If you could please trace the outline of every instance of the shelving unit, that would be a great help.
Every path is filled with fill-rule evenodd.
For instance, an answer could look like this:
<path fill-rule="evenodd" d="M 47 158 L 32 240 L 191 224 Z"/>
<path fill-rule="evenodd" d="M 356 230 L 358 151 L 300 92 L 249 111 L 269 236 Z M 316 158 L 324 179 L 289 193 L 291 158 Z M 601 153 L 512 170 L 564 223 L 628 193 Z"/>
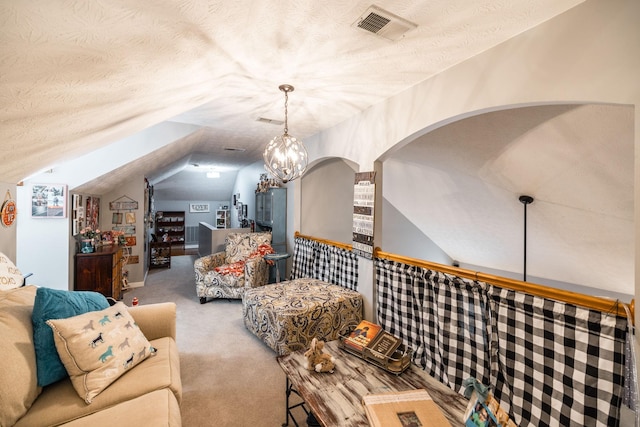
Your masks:
<path fill-rule="evenodd" d="M 216 210 L 216 228 L 220 229 L 229 228 L 230 224 L 230 215 L 229 210 L 223 209 L 218 209 L 220 210 Z"/>
<path fill-rule="evenodd" d="M 164 241 L 164 237 L 166 234 L 168 240 L 171 244 L 172 248 L 180 249 L 184 250 L 185 238 L 185 211 L 158 211 L 156 214 L 156 221 L 155 225 L 156 235 L 160 241 Z"/>
<path fill-rule="evenodd" d="M 171 268 L 171 250 L 172 242 L 150 242 L 150 268 Z"/>

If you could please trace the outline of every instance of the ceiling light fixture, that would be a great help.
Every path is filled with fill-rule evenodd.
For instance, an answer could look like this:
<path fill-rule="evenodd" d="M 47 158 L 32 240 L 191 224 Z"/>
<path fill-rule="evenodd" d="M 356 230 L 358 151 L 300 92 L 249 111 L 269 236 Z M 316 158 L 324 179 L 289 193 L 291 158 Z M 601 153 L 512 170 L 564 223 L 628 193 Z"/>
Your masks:
<path fill-rule="evenodd" d="M 302 176 L 306 169 L 308 160 L 307 151 L 302 142 L 293 137 L 288 134 L 288 93 L 294 91 L 294 87 L 287 84 L 279 85 L 280 90 L 285 93 L 285 108 L 284 135 L 274 137 L 268 144 L 263 154 L 266 169 L 276 178 L 285 183 L 296 179 Z"/>

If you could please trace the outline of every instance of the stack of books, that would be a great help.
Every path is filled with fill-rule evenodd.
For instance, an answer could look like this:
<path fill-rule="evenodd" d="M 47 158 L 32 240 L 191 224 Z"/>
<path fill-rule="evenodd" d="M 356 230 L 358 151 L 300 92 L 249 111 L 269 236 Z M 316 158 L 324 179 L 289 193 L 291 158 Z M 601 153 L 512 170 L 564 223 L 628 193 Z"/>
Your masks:
<path fill-rule="evenodd" d="M 341 348 L 353 354 L 394 374 L 400 374 L 409 367 L 411 354 L 410 350 L 406 349 L 399 338 L 382 329 L 380 325 L 364 320 L 347 336 L 340 341 Z"/>

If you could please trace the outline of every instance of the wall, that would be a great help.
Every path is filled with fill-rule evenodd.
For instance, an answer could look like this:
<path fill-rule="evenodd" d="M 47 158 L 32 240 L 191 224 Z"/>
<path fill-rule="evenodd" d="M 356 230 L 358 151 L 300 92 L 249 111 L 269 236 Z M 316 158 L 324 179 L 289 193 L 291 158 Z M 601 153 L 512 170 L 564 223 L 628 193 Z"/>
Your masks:
<path fill-rule="evenodd" d="M 112 214 L 118 212 L 110 210 L 110 202 L 117 201 L 130 201 L 129 199 L 138 202 L 138 209 L 134 211 L 136 218 L 135 224 L 121 224 L 124 225 L 135 225 L 136 246 L 131 246 L 131 256 L 138 256 L 138 263 L 133 263 L 129 262 L 125 268 L 128 272 L 128 279 L 130 286 L 134 287 L 143 285 L 147 271 L 148 255 L 146 233 L 147 222 L 145 216 L 145 185 L 144 176 L 141 175 L 136 178 L 129 180 L 116 191 L 100 196 L 100 217 L 99 219 L 101 231 L 111 230 L 116 224 L 112 224 Z M 123 213 L 128 211 L 119 211 Z"/>
<path fill-rule="evenodd" d="M 16 245 L 16 258 L 21 271 L 33 273 L 31 283 L 41 286 L 55 289 L 68 290 L 73 289 L 73 256 L 75 252 L 75 246 L 71 234 L 71 222 L 68 208 L 66 218 L 31 218 L 31 200 L 32 184 L 36 183 L 53 184 L 63 184 L 56 172 L 42 174 L 37 180 L 25 180 L 24 185 L 17 188 L 17 200 L 19 215 Z M 70 205 L 69 193 L 67 195 L 67 204 Z"/>
<path fill-rule="evenodd" d="M 402 255 L 447 265 L 452 265 L 453 260 L 427 236 L 399 211 L 385 198 L 382 199 L 382 228 L 384 232 L 381 244 L 381 248 L 386 252 Z"/>
<path fill-rule="evenodd" d="M 230 205 L 230 201 L 212 201 L 206 201 L 202 200 L 189 202 L 182 201 L 162 200 L 155 198 L 154 203 L 155 211 L 185 211 L 185 226 L 190 227 L 197 227 L 201 221 L 215 226 L 215 211 L 221 206 Z M 208 203 L 210 206 L 210 212 L 189 212 L 189 203 Z"/>
<path fill-rule="evenodd" d="M 255 220 L 255 192 L 260 180 L 260 174 L 265 173 L 264 164 L 261 160 L 251 165 L 244 168 L 239 171 L 236 180 L 232 193 L 235 194 L 240 193 L 240 201 L 244 204 L 248 205 L 247 211 L 248 219 Z M 240 223 L 238 220 L 238 212 L 231 202 L 230 207 L 231 227 L 236 228 L 240 227 Z"/>
<path fill-rule="evenodd" d="M 348 244 L 352 244 L 352 224 L 355 171 L 348 163 L 341 159 L 329 159 L 321 162 L 306 172 L 301 181 L 301 225 L 299 230 L 302 234 L 336 241 Z"/>

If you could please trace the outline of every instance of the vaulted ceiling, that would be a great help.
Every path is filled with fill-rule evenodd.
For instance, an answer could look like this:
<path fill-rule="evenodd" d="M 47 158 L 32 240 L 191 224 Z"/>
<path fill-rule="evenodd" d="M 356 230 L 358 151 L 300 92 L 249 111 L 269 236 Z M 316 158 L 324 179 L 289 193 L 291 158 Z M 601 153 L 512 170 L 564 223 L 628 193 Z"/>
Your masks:
<path fill-rule="evenodd" d="M 289 100 L 289 126 L 291 133 L 302 139 L 345 120 L 379 102 L 527 30 L 579 4 L 583 0 L 477 0 L 407 0 L 375 2 L 394 25 L 404 19 L 417 26 L 393 41 L 353 25 L 369 16 L 371 1 L 311 0 L 270 1 L 168 0 L 141 3 L 124 0 L 92 1 L 53 1 L 41 2 L 1 2 L 0 9 L 0 95 L 2 111 L 0 181 L 17 182 L 49 168 L 63 167 L 65 162 L 136 135 L 141 136 L 137 151 L 119 149 L 121 161 L 108 168 L 95 168 L 78 177 L 74 187 L 87 193 L 104 194 L 135 174 L 147 176 L 159 188 L 179 199 L 228 199 L 236 169 L 259 160 L 265 144 L 283 129 L 269 122 L 283 120 L 283 96 L 277 87 L 284 82 L 296 86 Z M 148 130 L 161 123 L 186 130 L 155 145 L 150 142 L 163 139 Z M 223 180 L 205 180 L 203 172 L 194 172 L 193 164 L 220 169 Z M 206 181 L 206 194 L 200 190 L 202 181 Z M 147 153 L 139 147 L 148 144 Z"/>

